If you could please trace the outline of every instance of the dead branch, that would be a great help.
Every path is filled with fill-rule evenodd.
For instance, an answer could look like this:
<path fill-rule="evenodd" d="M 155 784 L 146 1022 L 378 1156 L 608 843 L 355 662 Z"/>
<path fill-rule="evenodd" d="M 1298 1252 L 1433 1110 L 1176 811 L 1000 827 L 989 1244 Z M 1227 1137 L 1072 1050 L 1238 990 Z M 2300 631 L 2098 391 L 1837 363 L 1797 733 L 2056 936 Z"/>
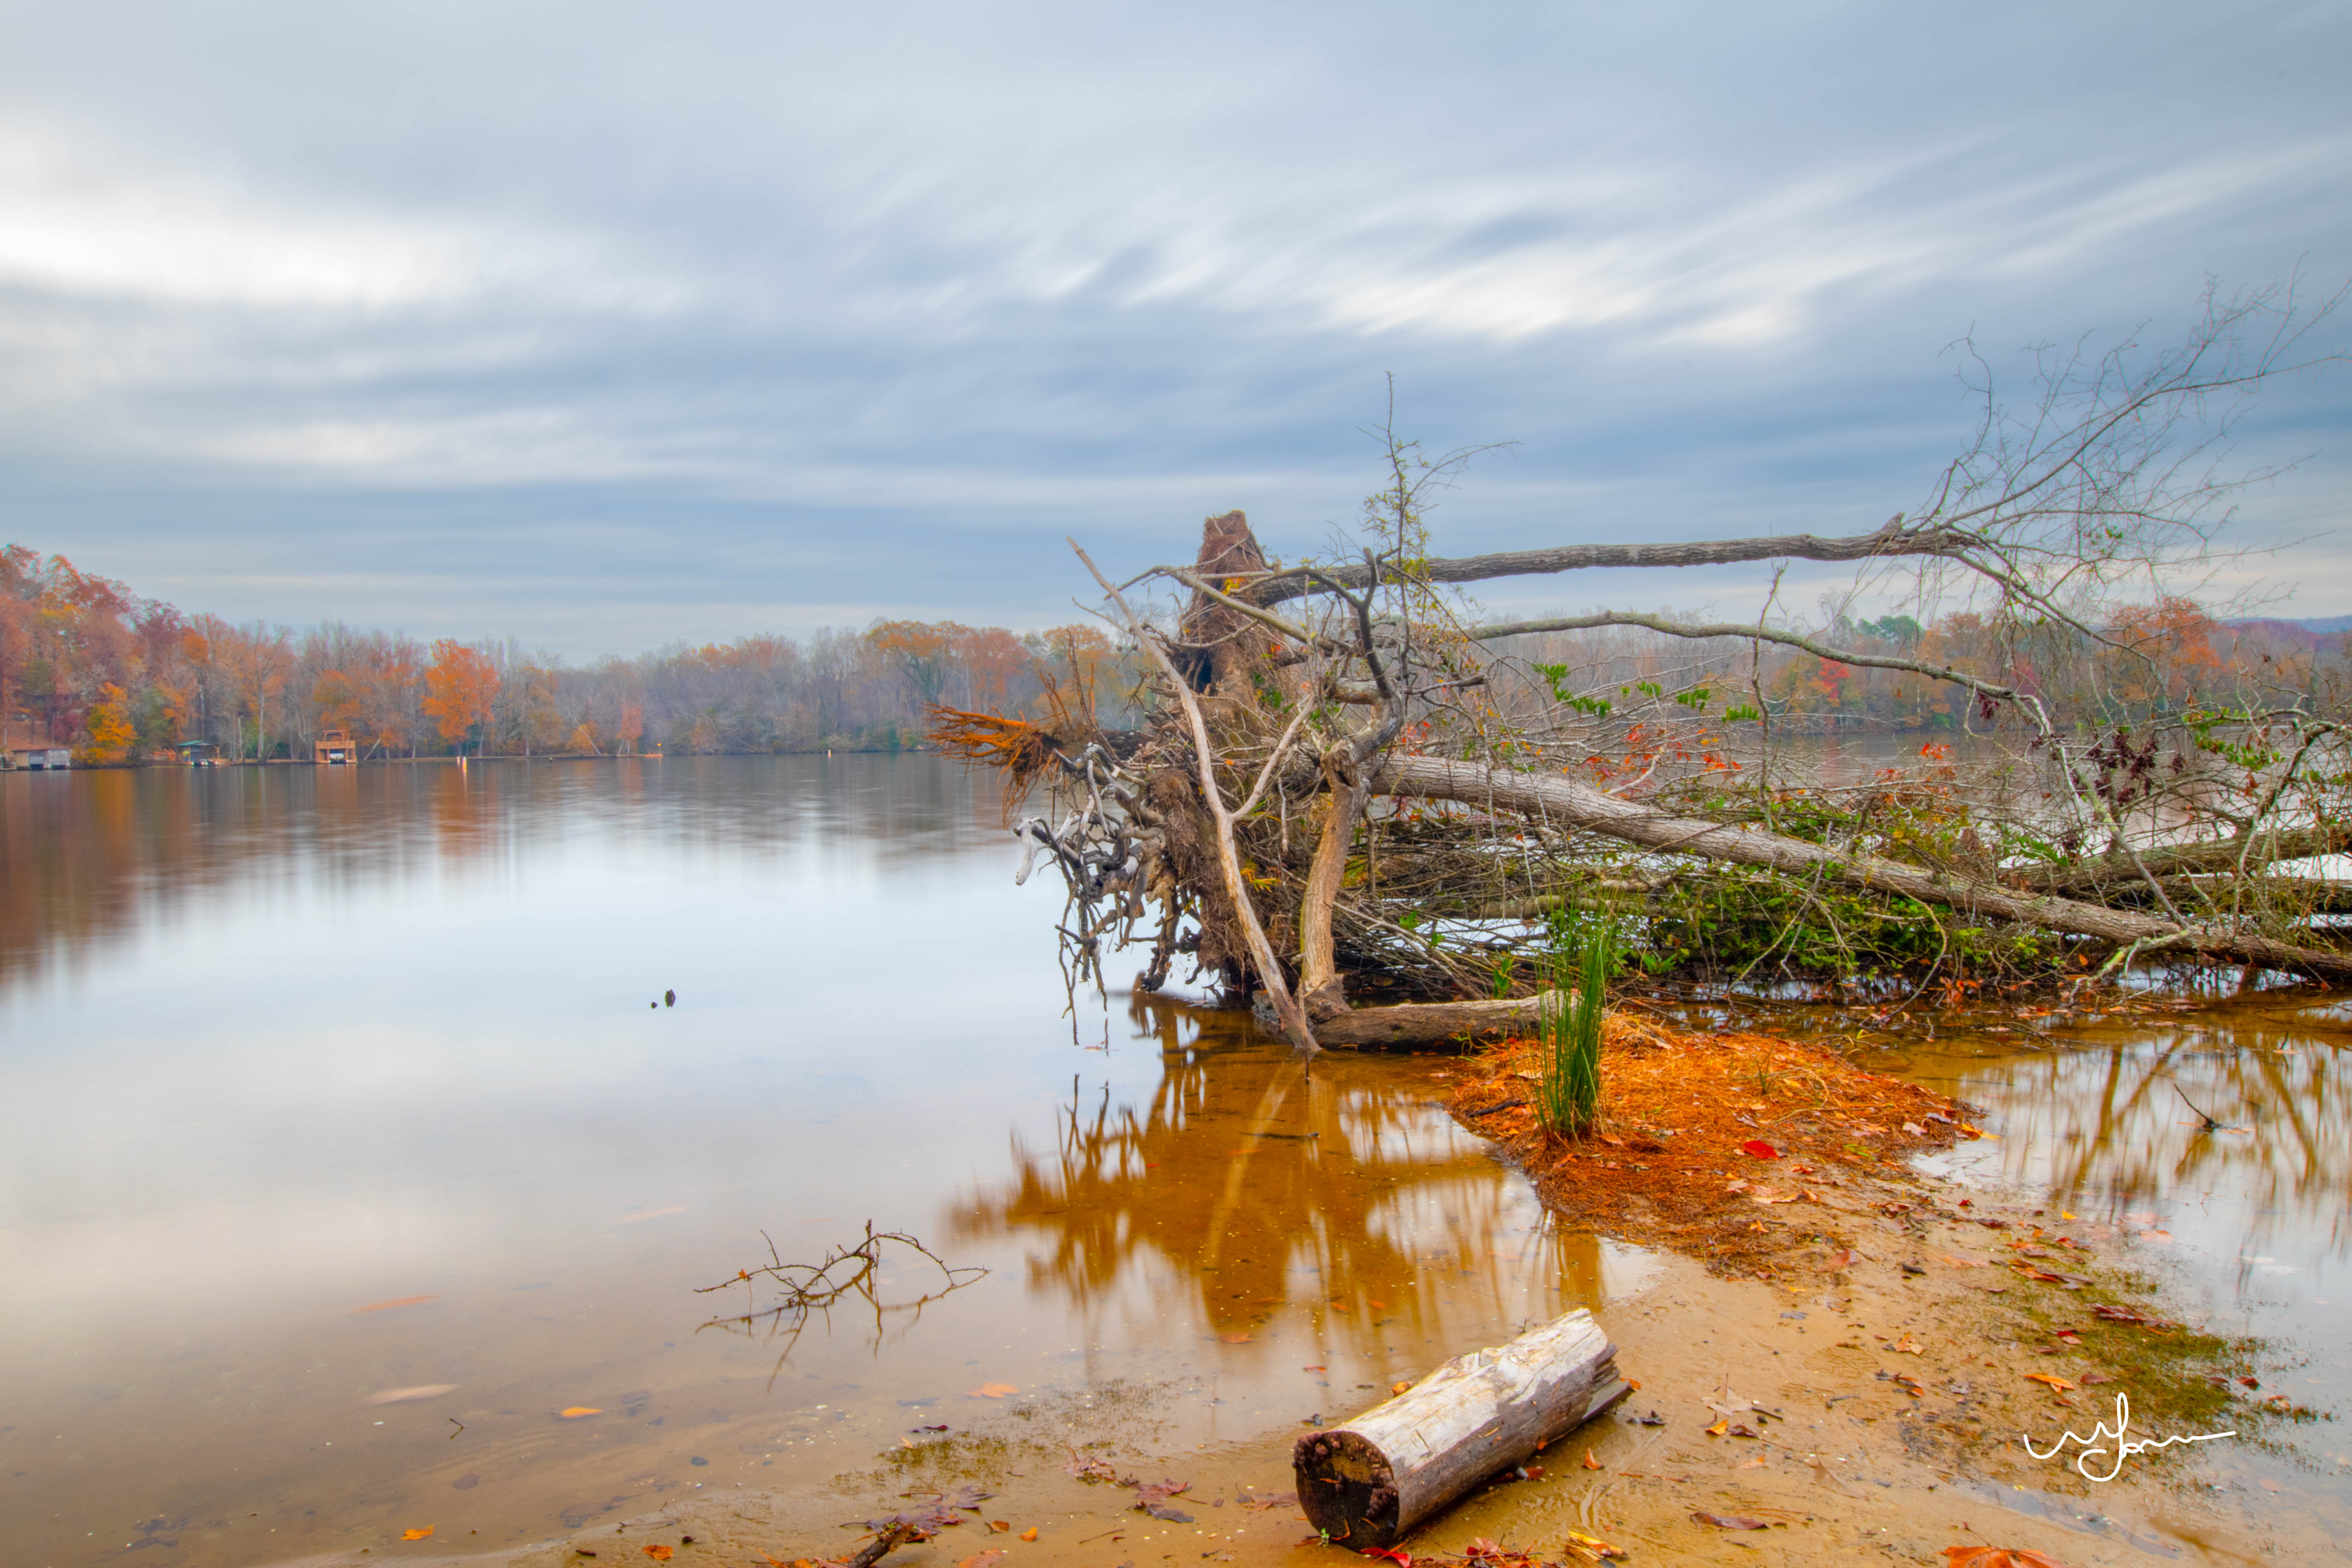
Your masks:
<path fill-rule="evenodd" d="M 2021 697 L 2015 689 L 1954 668 L 1895 656 L 1855 652 L 1835 648 L 1801 635 L 1754 625 L 1680 623 L 1642 613 L 1612 611 L 1577 616 L 1495 624 L 1467 628 L 1465 636 L 1481 642 L 1536 633 L 1592 629 L 1610 626 L 1639 626 L 1679 638 L 1699 640 L 1724 638 L 1769 642 L 1797 648 L 1823 658 L 1855 667 L 1900 670 L 1958 685 L 1981 696 L 2014 702 Z"/>
<path fill-rule="evenodd" d="M 923 1307 L 986 1276 L 989 1270 L 980 1267 L 952 1268 L 916 1238 L 902 1232 L 874 1232 L 870 1219 L 859 1242 L 829 1249 L 821 1261 L 812 1264 L 784 1262 L 766 1232 L 761 1233 L 771 1256 L 770 1264 L 739 1270 L 731 1279 L 696 1290 L 700 1295 L 744 1288 L 748 1299 L 745 1313 L 710 1319 L 699 1328 L 783 1338 L 776 1369 L 780 1373 L 812 1317 L 830 1318 L 835 1307 L 856 1300 L 871 1314 L 878 1339 L 887 1314 L 920 1313 Z M 886 1303 L 877 1292 L 885 1246 L 902 1247 L 931 1263 L 940 1272 L 940 1285 L 908 1300 Z M 761 1280 L 778 1288 L 777 1299 L 762 1306 L 756 1295 Z"/>
<path fill-rule="evenodd" d="M 1378 781 L 1382 793 L 1463 802 L 1547 816 L 1649 848 L 1822 877 L 1829 880 L 2119 944 L 2163 942 L 2168 948 L 2302 974 L 2328 983 L 2352 982 L 2352 955 L 2217 931 L 2191 929 L 2127 910 L 2014 891 L 1992 881 L 1942 873 L 1868 855 L 1845 855 L 1827 846 L 1700 819 L 1683 818 L 1601 793 L 1567 778 L 1423 757 L 1396 757 L 1382 765 Z"/>
<path fill-rule="evenodd" d="M 1129 634 L 1163 669 L 1191 728 L 1202 797 L 1212 816 L 1221 872 L 1260 980 L 1285 1033 L 1300 1050 L 1311 1052 L 1318 1048 L 1311 1024 L 1289 990 L 1284 973 L 1266 938 L 1243 873 L 1234 837 L 1234 813 L 1227 808 L 1215 776 L 1215 755 L 1199 704 L 1184 674 L 1179 670 L 1155 630 L 1146 626 L 1074 540 L 1067 542 L 1118 611 Z M 1269 761 L 1250 797 L 1253 803 L 1279 759 L 1279 751 Z"/>

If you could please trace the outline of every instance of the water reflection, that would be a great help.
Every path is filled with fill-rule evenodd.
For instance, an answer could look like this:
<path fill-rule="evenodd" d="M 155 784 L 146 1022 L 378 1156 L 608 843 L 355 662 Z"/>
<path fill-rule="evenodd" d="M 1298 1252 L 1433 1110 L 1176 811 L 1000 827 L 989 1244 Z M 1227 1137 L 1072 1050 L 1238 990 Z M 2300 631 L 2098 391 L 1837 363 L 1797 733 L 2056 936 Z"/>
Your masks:
<path fill-rule="evenodd" d="M 608 759 L 601 762 L 383 764 L 347 769 L 284 766 L 0 774 L 0 992 L 56 964 L 83 969 L 100 953 L 231 891 L 356 890 L 386 882 L 510 870 L 517 857 L 554 852 L 582 831 L 625 832 L 653 854 L 723 853 L 774 859 L 806 847 L 851 846 L 886 868 L 916 865 L 998 826 L 994 795 L 929 760 L 901 768 L 892 757 Z"/>
<path fill-rule="evenodd" d="M 1950 1049 L 1907 1052 L 1912 1070 L 1998 1095 L 2007 1115 L 1997 1157 L 2009 1179 L 2045 1183 L 2069 1209 L 2095 1211 L 2113 1223 L 2141 1230 L 2186 1201 L 2206 1205 L 2218 1193 L 2244 1215 L 2240 1251 L 2254 1255 L 2285 1248 L 2340 1261 L 2352 1254 L 2347 1215 L 2352 1205 L 2352 1060 L 2341 1047 L 2343 1026 L 2258 1000 L 2158 1023 L 2102 1023 L 2067 1031 L 2051 1048 L 2016 1049 L 1981 1034 L 1960 1037 Z"/>
<path fill-rule="evenodd" d="M 1173 1444 L 1283 1430 L 1606 1289 L 1594 1243 L 1549 1237 L 1526 1188 L 1444 1114 L 1438 1062 L 1328 1057 L 1309 1072 L 1237 1016 L 1118 998 L 1125 1020 L 1080 1007 L 1077 1050 L 1052 962 L 1053 890 L 1015 887 L 993 784 L 926 757 L 872 758 L 15 775 L 0 783 L 0 1100 L 18 1111 L 0 1149 L 0 1500 L 12 1560 L 212 1568 L 383 1542 L 426 1519 L 446 1538 L 503 1547 L 713 1484 L 804 1489 L 898 1447 L 917 1407 L 960 1431 L 1002 1409 L 974 1385 L 1045 1397 L 1117 1383 L 1150 1393 L 1155 1429 Z M 719 1300 L 691 1292 L 764 1257 L 763 1232 L 789 1262 L 856 1241 L 867 1219 L 988 1275 L 913 1313 L 812 1322 L 780 1373 L 775 1340 L 695 1331 Z M 924 1271 L 896 1258 L 874 1281 L 886 1305 L 921 1291 Z M 136 1511 L 158 1530 L 113 1534 Z"/>
<path fill-rule="evenodd" d="M 1032 1293 L 1062 1298 L 1088 1321 L 1090 1341 L 1115 1331 L 1103 1321 L 1137 1306 L 1130 1288 L 1139 1270 L 1167 1279 L 1221 1345 L 1252 1346 L 1290 1323 L 1319 1345 L 1385 1365 L 1430 1343 L 1481 1343 L 1573 1304 L 1598 1306 L 1607 1290 L 1630 1288 L 1632 1254 L 1547 1225 L 1529 1194 L 1442 1110 L 1450 1068 L 1443 1060 L 1329 1054 L 1307 1068 L 1284 1045 L 1257 1037 L 1244 1015 L 1206 1013 L 1140 994 L 1129 1003 L 1138 1037 L 1159 1043 L 1161 1073 L 1142 1103 L 1117 1103 L 1108 1084 L 1090 1095 L 1075 1079 L 1050 1152 L 1012 1140 L 1013 1180 L 960 1206 L 950 1218 L 960 1239 L 1013 1237 L 1025 1241 Z M 1169 1301 L 1155 1294 L 1142 1310 L 1164 1320 Z"/>

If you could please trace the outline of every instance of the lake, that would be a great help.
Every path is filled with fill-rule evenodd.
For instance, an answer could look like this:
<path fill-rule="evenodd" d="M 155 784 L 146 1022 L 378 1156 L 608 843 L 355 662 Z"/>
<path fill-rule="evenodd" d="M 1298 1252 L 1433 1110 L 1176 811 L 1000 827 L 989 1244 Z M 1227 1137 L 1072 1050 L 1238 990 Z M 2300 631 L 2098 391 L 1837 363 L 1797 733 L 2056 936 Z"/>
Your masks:
<path fill-rule="evenodd" d="M 1547 1226 L 1523 1183 L 1442 1111 L 1444 1059 L 1329 1054 L 1307 1072 L 1244 1016 L 1118 994 L 1066 1012 L 1052 945 L 1060 892 L 1044 878 L 1018 889 L 995 784 L 929 757 L 841 756 L 16 774 L 0 778 L 0 1493 L 10 1563 L 175 1567 L 286 1560 L 383 1541 L 428 1518 L 439 1541 L 485 1548 L 541 1541 L 715 1486 L 793 1489 L 1020 1397 L 1182 1386 L 1201 1396 L 1153 1406 L 1158 1442 L 1185 1447 L 1278 1433 L 1576 1303 L 1601 1309 L 1641 1290 L 1656 1260 Z M 1875 1060 L 1989 1105 L 1995 1130 L 1963 1180 L 2056 1184 L 2224 1324 L 2279 1337 L 2300 1355 L 2296 1397 L 2339 1406 L 2347 1394 L 2345 1020 L 2320 1007 L 2261 997 L 2189 1016 L 2090 1025 L 2053 1038 L 1962 1033 Z M 770 1298 L 702 1288 L 858 1241 L 867 1226 L 916 1237 L 964 1281 L 898 1246 L 881 1253 L 878 1312 L 854 1300 L 789 1343 L 767 1324 L 708 1326 Z M 2242 1461 L 2287 1496 L 2337 1507 L 2347 1440 L 2322 1426 L 2295 1452 Z M 2185 1127 L 2175 1089 L 2242 1133 Z"/>

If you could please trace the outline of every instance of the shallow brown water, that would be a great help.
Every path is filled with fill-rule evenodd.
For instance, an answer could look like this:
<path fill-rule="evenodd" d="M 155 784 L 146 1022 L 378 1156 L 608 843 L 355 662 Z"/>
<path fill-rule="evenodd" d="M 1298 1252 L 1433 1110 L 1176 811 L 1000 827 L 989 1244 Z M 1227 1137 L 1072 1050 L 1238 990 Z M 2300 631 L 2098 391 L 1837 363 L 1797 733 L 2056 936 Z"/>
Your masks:
<path fill-rule="evenodd" d="M 1332 1057 L 1307 1072 L 1236 1017 L 1127 1000 L 1063 1017 L 1045 890 L 1015 889 L 993 790 L 928 758 L 841 757 L 521 766 L 176 771 L 0 778 L 0 1093 L 11 1127 L 0 1164 L 0 1500 L 9 1563 L 236 1564 L 374 1544 L 430 1525 L 435 1547 L 527 1543 L 714 1489 L 797 1487 L 1001 1411 L 983 1387 L 1083 1400 L 1142 1390 L 1138 1417 L 1171 1446 L 1250 1439 L 1365 1403 L 1372 1388 L 1643 1277 L 1639 1256 L 1547 1229 L 1522 1185 L 1438 1109 L 1437 1062 Z M 987 1276 L 921 1309 L 815 1324 L 795 1345 L 698 1327 L 731 1298 L 692 1293 L 764 1257 L 763 1230 L 790 1259 L 854 1238 L 869 1218 Z M 921 1294 L 927 1266 L 908 1256 L 883 1272 L 887 1307 Z"/>

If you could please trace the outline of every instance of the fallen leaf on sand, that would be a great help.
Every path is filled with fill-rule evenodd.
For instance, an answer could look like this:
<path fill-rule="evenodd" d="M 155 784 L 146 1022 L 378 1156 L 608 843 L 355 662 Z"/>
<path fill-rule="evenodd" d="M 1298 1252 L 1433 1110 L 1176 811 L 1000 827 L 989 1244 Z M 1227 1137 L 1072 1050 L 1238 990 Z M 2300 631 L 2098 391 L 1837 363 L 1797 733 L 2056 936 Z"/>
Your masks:
<path fill-rule="evenodd" d="M 2075 1384 L 2063 1377 L 2049 1373 L 2025 1373 L 2026 1380 L 2043 1384 L 2056 1391 L 2063 1392 L 2071 1390 L 2076 1387 Z"/>
<path fill-rule="evenodd" d="M 1193 1522 L 1192 1517 L 1174 1508 L 1171 1500 L 1189 1489 L 1189 1482 L 1164 1479 L 1157 1483 L 1134 1483 L 1137 1496 L 1134 1507 L 1151 1517 L 1172 1522 Z"/>
<path fill-rule="evenodd" d="M 1070 1475 L 1084 1481 L 1117 1481 L 1118 1478 L 1116 1469 L 1106 1460 L 1097 1458 L 1081 1458 L 1073 1449 L 1068 1467 Z"/>
<path fill-rule="evenodd" d="M 1740 1516 L 1722 1516 L 1701 1510 L 1692 1510 L 1691 1517 L 1699 1522 L 1724 1529 L 1746 1531 L 1769 1529 L 1769 1521 Z"/>
<path fill-rule="evenodd" d="M 1751 1139 L 1742 1142 L 1738 1147 L 1745 1152 L 1754 1157 L 1764 1159 L 1780 1159 L 1780 1152 L 1770 1143 L 1759 1139 Z"/>
<path fill-rule="evenodd" d="M 1604 1468 L 1597 1460 L 1592 1450 L 1589 1447 L 1583 1460 L 1583 1467 L 1589 1470 L 1599 1470 Z"/>
<path fill-rule="evenodd" d="M 1017 1392 L 1016 1386 L 999 1383 L 987 1383 L 977 1388 L 968 1392 L 970 1396 L 991 1398 L 1001 1398 Z"/>
<path fill-rule="evenodd" d="M 602 1413 L 601 1407 L 570 1406 L 559 1412 L 561 1417 L 566 1419 L 576 1419 Z"/>
<path fill-rule="evenodd" d="M 1715 1425 L 1705 1428 L 1706 1435 L 1713 1436 L 1720 1436 L 1725 1435 L 1728 1428 L 1728 1417 L 1719 1419 Z"/>
<path fill-rule="evenodd" d="M 1842 1270 L 1851 1268 L 1857 1257 L 1852 1248 L 1844 1248 L 1828 1258 L 1821 1267 L 1826 1270 Z"/>
<path fill-rule="evenodd" d="M 1923 1348 L 1918 1342 L 1906 1333 L 1895 1341 L 1889 1348 L 1895 1352 L 1920 1355 L 1924 1353 Z"/>
<path fill-rule="evenodd" d="M 1302 1371 L 1309 1373 L 1320 1373 L 1325 1372 L 1327 1368 L 1318 1365 L 1302 1366 Z"/>
<path fill-rule="evenodd" d="M 419 1540 L 430 1537 L 434 1534 L 434 1527 L 426 1527 L 404 1531 L 400 1538 L 404 1541 Z"/>
<path fill-rule="evenodd" d="M 1034 1542 L 1038 1539 L 1039 1531 L 1037 1527 L 1034 1526 L 1020 1533 L 1019 1539 L 1027 1542 Z"/>
<path fill-rule="evenodd" d="M 1627 1552 L 1600 1539 L 1581 1534 L 1574 1531 L 1567 1531 L 1565 1534 L 1569 1554 L 1581 1561 L 1591 1562 L 1626 1558 Z"/>
<path fill-rule="evenodd" d="M 1371 1558 L 1386 1560 L 1399 1564 L 1401 1568 L 1412 1568 L 1412 1559 L 1408 1552 L 1396 1548 L 1362 1548 L 1361 1554 Z"/>
<path fill-rule="evenodd" d="M 1942 1550 L 1948 1560 L 1948 1568 L 2066 1568 L 2063 1563 L 2039 1552 L 2019 1548 L 2003 1549 L 1986 1546 L 1949 1546 Z"/>
<path fill-rule="evenodd" d="M 642 1548 L 643 1553 L 657 1562 L 668 1562 L 675 1554 L 674 1550 L 666 1544 L 655 1543 L 646 1545 Z"/>
<path fill-rule="evenodd" d="M 992 1533 L 1010 1533 L 1012 1527 L 1009 1521 L 987 1521 L 989 1530 Z"/>
<path fill-rule="evenodd" d="M 1232 1344 L 1249 1342 L 1255 1338 L 1254 1334 L 1247 1332 L 1228 1332 L 1218 1336 L 1219 1342 Z"/>
<path fill-rule="evenodd" d="M 1764 1468 L 1767 1463 L 1766 1459 L 1761 1454 L 1758 1454 L 1742 1462 L 1738 1468 L 1741 1469 Z"/>
<path fill-rule="evenodd" d="M 990 1568 L 1008 1554 L 1002 1549 L 990 1549 L 959 1561 L 957 1568 Z"/>
<path fill-rule="evenodd" d="M 1812 1469 L 1817 1481 L 1848 1497 L 1857 1497 L 1861 1495 L 1828 1468 L 1824 1462 L 1817 1458 L 1813 1461 Z"/>
<path fill-rule="evenodd" d="M 456 1384 L 432 1384 L 386 1390 L 367 1397 L 362 1403 L 371 1405 L 381 1405 L 432 1398 L 454 1391 Z"/>
<path fill-rule="evenodd" d="M 1410 1381 L 1401 1381 L 1391 1384 L 1391 1395 L 1400 1395 L 1409 1391 L 1412 1385 Z"/>
<path fill-rule="evenodd" d="M 353 1309 L 351 1315 L 362 1315 L 437 1300 L 437 1295 L 427 1294 L 375 1302 Z"/>

